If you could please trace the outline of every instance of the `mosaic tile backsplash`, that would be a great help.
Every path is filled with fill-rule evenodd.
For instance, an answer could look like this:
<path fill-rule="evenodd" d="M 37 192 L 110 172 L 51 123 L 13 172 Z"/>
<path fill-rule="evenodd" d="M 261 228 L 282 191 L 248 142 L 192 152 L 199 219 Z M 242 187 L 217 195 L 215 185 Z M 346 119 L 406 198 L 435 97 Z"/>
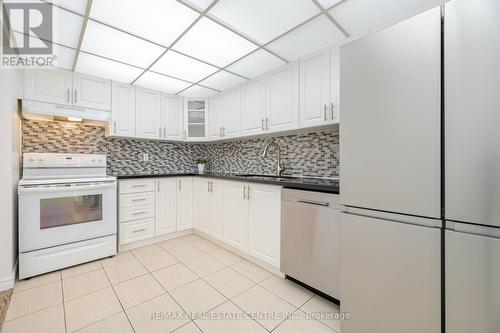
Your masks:
<path fill-rule="evenodd" d="M 279 144 L 282 150 L 282 162 L 286 169 L 284 174 L 288 174 L 318 177 L 338 177 L 339 167 L 339 134 L 337 128 L 302 134 L 280 135 L 270 138 L 257 138 L 205 144 L 162 142 L 160 141 L 105 137 L 105 128 L 74 123 L 50 121 L 22 120 L 22 152 L 73 153 L 84 153 L 107 154 L 108 173 L 113 175 L 139 173 L 192 172 L 197 170 L 195 160 L 202 157 L 209 159 L 208 171 L 218 172 L 270 174 L 275 173 L 277 152 L 271 147 L 266 158 L 261 157 L 265 145 L 274 140 Z M 142 157 L 144 153 L 149 153 L 149 162 L 143 162 Z"/>

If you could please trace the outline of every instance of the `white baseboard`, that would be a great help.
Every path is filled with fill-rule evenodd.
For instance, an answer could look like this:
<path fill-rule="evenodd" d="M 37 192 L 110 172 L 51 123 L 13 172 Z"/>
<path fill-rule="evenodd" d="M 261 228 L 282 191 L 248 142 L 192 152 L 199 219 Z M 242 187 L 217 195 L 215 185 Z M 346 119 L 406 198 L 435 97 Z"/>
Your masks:
<path fill-rule="evenodd" d="M 18 262 L 17 259 L 12 272 L 11 275 L 12 276 L 2 279 L 0 279 L 0 292 L 14 288 L 14 286 L 16 279 Z"/>
<path fill-rule="evenodd" d="M 140 247 L 154 244 L 160 242 L 192 234 L 194 233 L 194 229 L 188 229 L 181 231 L 175 232 L 168 234 L 153 237 L 139 241 L 123 245 L 119 245 L 118 252 L 122 252 Z"/>

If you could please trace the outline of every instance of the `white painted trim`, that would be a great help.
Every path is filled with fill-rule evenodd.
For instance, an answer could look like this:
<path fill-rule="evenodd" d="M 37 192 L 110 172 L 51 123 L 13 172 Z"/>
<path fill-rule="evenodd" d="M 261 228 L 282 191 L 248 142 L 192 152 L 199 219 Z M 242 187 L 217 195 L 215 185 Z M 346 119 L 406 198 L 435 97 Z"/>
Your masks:
<path fill-rule="evenodd" d="M 18 261 L 17 259 L 10 277 L 5 278 L 0 280 L 0 292 L 8 290 L 14 288 L 14 286 L 16 279 L 17 271 Z"/>
<path fill-rule="evenodd" d="M 154 244 L 160 242 L 189 235 L 194 233 L 194 229 L 188 229 L 159 236 L 153 237 L 139 241 L 123 245 L 119 245 L 118 252 L 122 252 L 140 247 Z"/>

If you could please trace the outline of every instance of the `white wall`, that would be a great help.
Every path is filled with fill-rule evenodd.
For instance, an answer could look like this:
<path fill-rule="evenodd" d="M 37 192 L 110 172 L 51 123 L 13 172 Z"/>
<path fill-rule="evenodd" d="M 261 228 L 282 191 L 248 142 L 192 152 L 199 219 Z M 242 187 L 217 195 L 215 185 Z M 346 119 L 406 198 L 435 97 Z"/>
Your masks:
<path fill-rule="evenodd" d="M 17 185 L 20 174 L 20 119 L 18 113 L 18 106 L 19 80 L 20 72 L 16 70 L 0 69 L 0 184 L 0 291 L 12 288 L 15 280 L 15 272 L 17 260 Z"/>

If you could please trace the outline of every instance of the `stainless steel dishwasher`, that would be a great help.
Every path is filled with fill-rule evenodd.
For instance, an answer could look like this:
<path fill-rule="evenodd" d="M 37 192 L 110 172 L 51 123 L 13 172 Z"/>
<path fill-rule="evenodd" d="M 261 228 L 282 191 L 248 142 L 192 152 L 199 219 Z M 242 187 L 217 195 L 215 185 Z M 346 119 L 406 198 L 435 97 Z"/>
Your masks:
<path fill-rule="evenodd" d="M 281 264 L 282 272 L 288 276 L 320 291 L 340 301 L 340 219 L 341 207 L 339 203 L 339 195 L 333 194 L 287 189 L 283 189 L 282 196 L 282 255 Z"/>

